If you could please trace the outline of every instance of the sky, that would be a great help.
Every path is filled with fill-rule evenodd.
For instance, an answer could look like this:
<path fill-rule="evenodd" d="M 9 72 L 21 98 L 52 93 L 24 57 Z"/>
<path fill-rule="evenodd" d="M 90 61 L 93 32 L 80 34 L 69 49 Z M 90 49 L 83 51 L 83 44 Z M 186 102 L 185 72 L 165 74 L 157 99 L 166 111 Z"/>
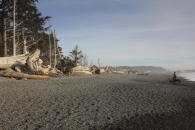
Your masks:
<path fill-rule="evenodd" d="M 168 70 L 176 70 L 195 69 L 195 7 L 194 9 L 195 0 L 40 0 L 36 4 L 43 16 L 51 16 L 50 22 L 52 31 L 55 28 L 59 46 L 62 47 L 64 56 L 68 56 L 70 51 L 72 51 L 77 44 L 82 52 L 88 56 L 89 62 L 93 61 L 93 63 L 97 65 L 99 57 L 101 66 L 151 66 L 162 67 Z M 45 26 L 49 25 L 47 22 Z"/>

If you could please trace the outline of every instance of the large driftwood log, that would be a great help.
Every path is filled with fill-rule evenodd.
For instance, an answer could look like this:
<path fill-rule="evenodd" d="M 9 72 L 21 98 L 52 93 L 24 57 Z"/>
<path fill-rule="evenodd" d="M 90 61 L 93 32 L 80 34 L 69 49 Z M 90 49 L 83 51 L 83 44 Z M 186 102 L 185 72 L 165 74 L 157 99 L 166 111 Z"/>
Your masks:
<path fill-rule="evenodd" d="M 28 56 L 27 60 L 26 61 L 28 68 L 33 72 L 40 71 L 42 69 L 41 65 L 43 61 L 39 58 L 40 52 L 39 48 L 38 50 L 37 48 L 36 51 Z"/>
<path fill-rule="evenodd" d="M 31 74 L 40 75 L 44 75 L 44 74 L 49 72 L 49 69 L 45 68 L 42 68 L 42 63 L 43 61 L 39 58 L 40 52 L 40 50 L 38 49 L 36 49 L 35 52 L 29 55 L 20 55 L 9 57 L 0 57 L 0 68 L 3 69 L 11 68 L 18 72 L 22 73 L 21 74 L 12 72 L 11 74 L 10 73 L 6 73 L 4 72 L 3 74 L 1 73 L 2 76 L 6 76 L 8 74 L 8 78 L 10 74 L 11 75 L 11 76 L 15 77 L 19 78 L 22 77 L 23 79 L 23 74 L 25 78 L 30 78 L 37 79 L 33 76 L 29 77 L 29 75 L 24 75 L 25 74 Z M 39 76 L 36 77 L 39 79 Z M 41 76 L 40 78 L 42 78 Z"/>
<path fill-rule="evenodd" d="M 108 71 L 108 64 L 105 69 L 105 71 Z"/>
<path fill-rule="evenodd" d="M 21 55 L 7 57 L 0 57 L 0 68 L 4 68 L 3 69 L 12 67 L 25 65 L 26 61 L 28 57 L 28 55 L 23 55 L 25 54 Z"/>
<path fill-rule="evenodd" d="M 72 75 L 74 73 L 74 69 L 76 66 L 74 62 L 75 61 L 73 61 L 68 57 L 64 57 L 64 58 L 60 60 L 60 63 L 57 68 L 65 74 Z"/>
<path fill-rule="evenodd" d="M 94 74 L 100 74 L 100 70 L 99 67 L 98 67 L 95 65 L 94 64 L 91 68 L 91 69 L 90 73 L 91 72 Z"/>
<path fill-rule="evenodd" d="M 52 78 L 48 76 L 36 75 L 31 75 L 18 72 L 10 71 L 0 71 L 0 76 L 7 77 L 21 78 L 22 80 L 22 78 L 33 79 L 48 80 L 50 80 Z"/>
<path fill-rule="evenodd" d="M 136 75 L 148 75 L 150 73 L 146 72 L 136 72 Z"/>
<path fill-rule="evenodd" d="M 74 71 L 90 71 L 90 68 L 87 66 L 76 66 L 75 68 L 74 66 Z"/>
<path fill-rule="evenodd" d="M 39 49 L 35 49 L 37 50 L 33 53 L 29 55 L 21 55 L 6 57 L 0 57 L 0 68 L 5 69 L 5 68 L 9 68 L 13 67 L 11 68 L 17 67 L 19 66 L 20 68 L 24 66 L 26 63 L 28 67 L 31 72 L 34 72 L 42 70 L 42 69 L 41 65 L 43 61 L 39 58 L 40 52 L 40 50 Z"/>
<path fill-rule="evenodd" d="M 7 70 L 1 71 L 0 72 L 0 76 L 9 77 L 21 78 L 36 79 L 41 79 L 48 80 L 51 78 L 48 76 L 41 76 L 39 75 L 43 75 L 49 71 L 47 68 L 42 68 L 42 65 L 41 65 L 43 61 L 39 58 L 40 52 L 40 50 L 39 49 L 35 49 L 37 50 L 33 53 L 29 55 L 21 55 L 9 57 L 1 57 L 0 60 L 0 68 L 5 69 Z M 11 70 L 14 69 L 15 71 Z M 33 74 L 34 75 L 31 75 L 29 74 Z M 16 71 L 18 72 L 15 72 Z"/>
<path fill-rule="evenodd" d="M 31 71 L 28 67 L 29 66 L 24 65 L 22 66 L 17 66 L 13 69 L 17 72 L 29 74 L 35 74 L 35 73 Z"/>
<path fill-rule="evenodd" d="M 113 71 L 113 73 L 118 74 L 124 74 L 124 72 L 122 71 Z"/>
<path fill-rule="evenodd" d="M 74 67 L 72 66 L 66 66 L 68 67 L 63 67 L 62 72 L 66 74 L 71 75 L 74 73 Z"/>

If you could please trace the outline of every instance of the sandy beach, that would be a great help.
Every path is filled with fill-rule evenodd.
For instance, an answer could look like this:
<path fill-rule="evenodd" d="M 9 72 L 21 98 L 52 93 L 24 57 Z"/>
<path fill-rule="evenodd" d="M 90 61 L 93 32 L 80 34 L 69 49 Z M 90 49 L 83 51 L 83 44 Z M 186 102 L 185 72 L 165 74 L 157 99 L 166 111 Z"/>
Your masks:
<path fill-rule="evenodd" d="M 108 130 L 153 129 L 171 130 L 172 129 L 191 130 L 195 129 L 195 83 L 187 81 L 181 78 L 181 84 L 175 85 L 170 85 L 168 78 L 172 78 L 172 75 L 164 74 L 150 74 L 147 76 L 142 75 L 114 74 L 103 74 L 101 75 L 94 75 L 80 76 L 76 75 L 70 76 L 53 76 L 51 80 L 18 80 L 10 78 L 0 77 L 0 130 Z"/>

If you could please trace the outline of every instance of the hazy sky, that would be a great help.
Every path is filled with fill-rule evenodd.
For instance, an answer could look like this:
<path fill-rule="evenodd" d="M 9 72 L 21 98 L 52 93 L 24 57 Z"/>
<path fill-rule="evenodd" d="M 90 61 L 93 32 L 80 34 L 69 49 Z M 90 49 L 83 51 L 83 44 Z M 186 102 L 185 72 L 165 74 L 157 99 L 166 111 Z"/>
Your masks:
<path fill-rule="evenodd" d="M 78 44 L 83 53 L 88 55 L 89 59 L 93 61 L 96 65 L 99 57 L 102 66 L 118 66 L 122 65 L 131 66 L 156 66 L 171 70 L 186 69 L 195 69 L 195 0 L 40 0 L 37 4 L 40 12 L 45 16 L 49 15 L 52 17 L 51 21 L 52 29 L 56 29 L 58 39 L 60 40 L 58 44 L 63 48 L 64 55 L 69 55 L 69 52 Z"/>

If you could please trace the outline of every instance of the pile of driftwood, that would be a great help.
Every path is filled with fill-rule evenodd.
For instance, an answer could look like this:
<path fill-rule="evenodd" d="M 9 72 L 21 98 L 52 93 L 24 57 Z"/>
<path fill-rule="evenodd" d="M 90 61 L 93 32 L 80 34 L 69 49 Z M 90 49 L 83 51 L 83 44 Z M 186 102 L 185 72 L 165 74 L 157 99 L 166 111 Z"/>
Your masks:
<path fill-rule="evenodd" d="M 95 65 L 94 64 L 91 68 L 90 72 L 92 72 L 92 74 L 100 74 L 100 68 Z"/>
<path fill-rule="evenodd" d="M 148 75 L 150 73 L 148 72 L 136 72 L 136 75 Z"/>
<path fill-rule="evenodd" d="M 57 68 L 63 72 L 65 74 L 72 75 L 74 72 L 74 67 L 78 67 L 77 66 L 76 62 L 73 62 L 69 57 L 65 56 L 64 58 L 60 60 L 60 63 Z"/>
<path fill-rule="evenodd" d="M 0 66 L 1 70 L 0 72 L 0 76 L 8 77 L 12 77 L 22 79 L 24 78 L 29 79 L 40 79 L 47 80 L 51 79 L 50 77 L 45 75 L 49 70 L 49 69 L 42 68 L 42 61 L 39 57 L 40 53 L 40 51 L 38 48 L 34 53 L 27 55 L 23 55 L 7 57 L 1 57 L 0 60 Z"/>
<path fill-rule="evenodd" d="M 108 72 L 112 72 L 114 73 L 116 71 L 112 71 L 108 70 L 108 66 L 104 69 L 100 69 L 98 66 L 94 65 L 91 67 L 90 68 L 86 66 L 78 66 L 79 60 L 77 58 L 73 60 L 68 57 L 63 57 L 65 58 L 61 59 L 58 65 L 56 70 L 52 70 L 49 68 L 44 68 L 42 67 L 42 63 L 43 61 L 39 58 L 40 54 L 40 50 L 38 49 L 36 49 L 34 53 L 26 55 L 20 55 L 8 57 L 0 57 L 0 76 L 8 77 L 12 77 L 22 79 L 39 79 L 48 80 L 52 77 L 45 75 L 51 73 L 58 72 L 57 69 L 61 71 L 64 74 L 72 75 L 75 72 L 84 72 L 87 74 L 100 74 L 105 72 L 110 73 Z M 117 73 L 119 73 L 118 70 Z"/>
<path fill-rule="evenodd" d="M 60 64 L 58 65 L 58 69 L 60 70 L 65 74 L 71 75 L 76 71 L 87 71 L 87 70 L 93 74 L 100 74 L 102 72 L 100 68 L 95 65 L 94 65 L 88 69 L 88 67 L 86 66 L 79 66 L 77 65 L 78 61 L 74 61 L 72 60 L 68 57 L 64 57 L 64 58 L 60 60 Z"/>

